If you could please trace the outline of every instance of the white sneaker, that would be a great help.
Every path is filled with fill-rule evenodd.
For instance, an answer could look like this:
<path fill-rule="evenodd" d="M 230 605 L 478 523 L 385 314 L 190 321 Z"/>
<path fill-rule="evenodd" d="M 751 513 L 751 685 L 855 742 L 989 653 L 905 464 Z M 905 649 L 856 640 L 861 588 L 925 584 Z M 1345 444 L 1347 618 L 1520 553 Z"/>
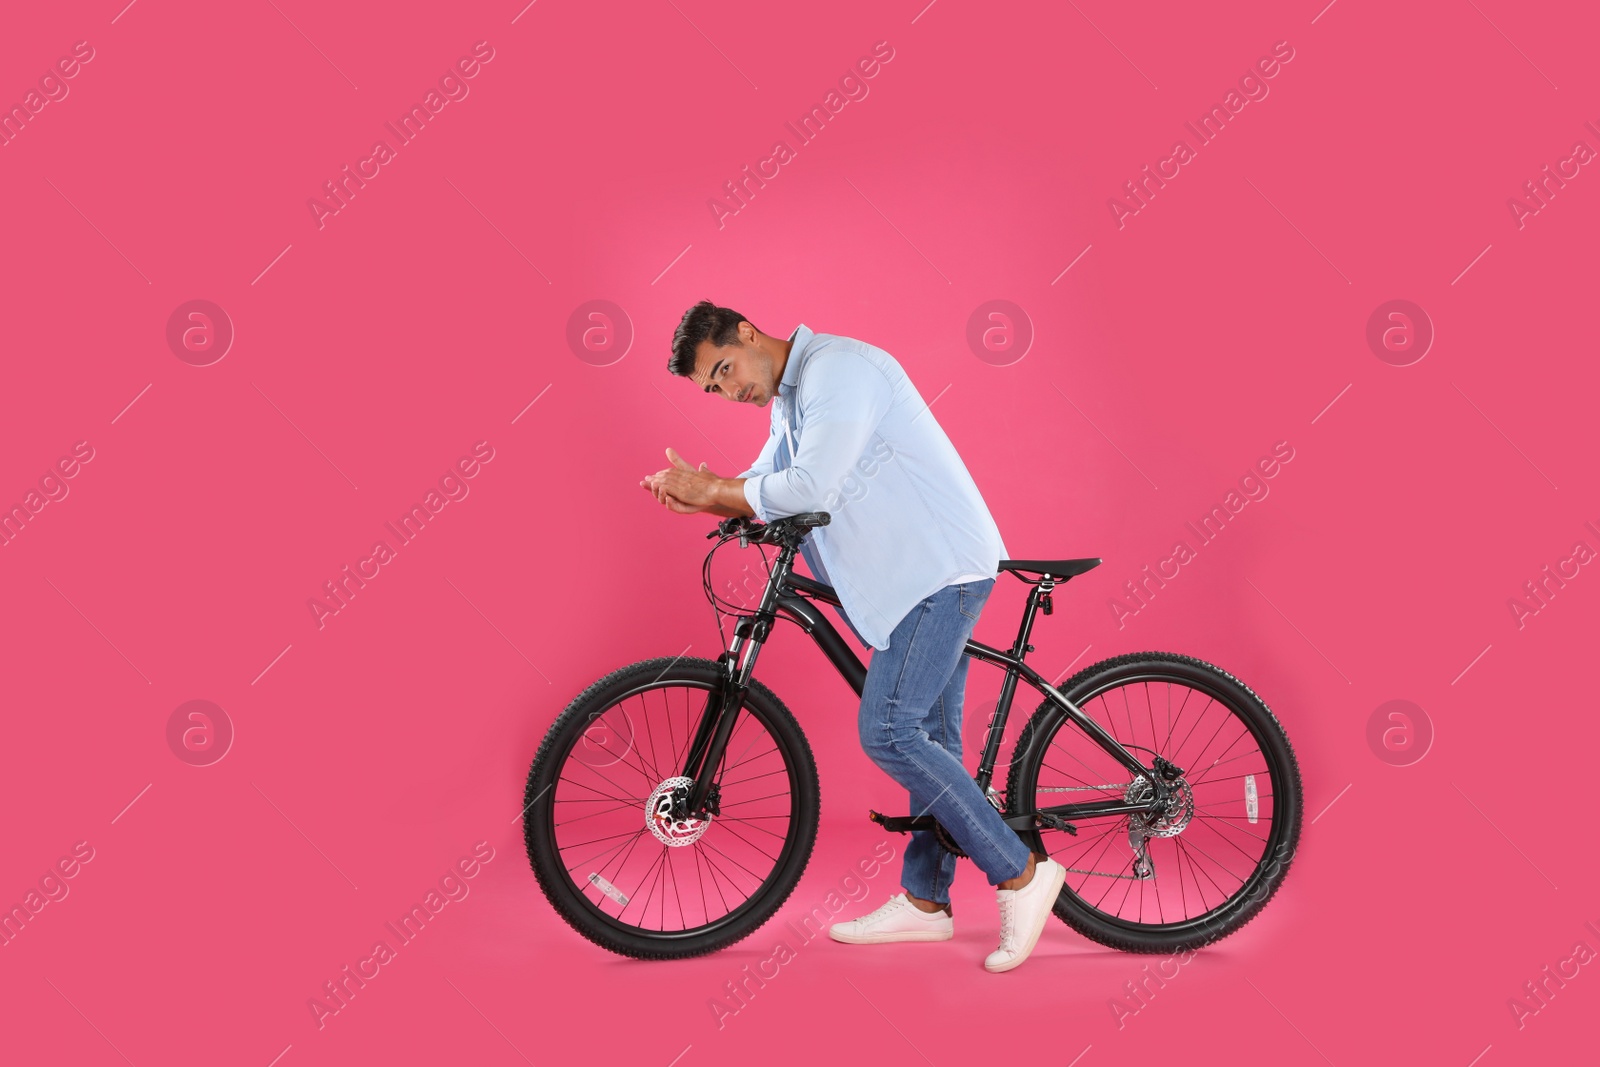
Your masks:
<path fill-rule="evenodd" d="M 850 944 L 876 944 L 896 942 L 943 941 L 953 939 L 953 918 L 943 910 L 931 913 L 925 912 L 910 902 L 903 892 L 891 898 L 885 905 L 862 917 L 829 926 L 829 935 L 834 941 Z"/>
<path fill-rule="evenodd" d="M 1001 922 L 999 947 L 986 958 L 984 968 L 992 973 L 999 973 L 1018 967 L 1030 955 L 1052 914 L 1052 908 L 1064 883 L 1066 869 L 1051 859 L 1036 863 L 1033 877 L 1026 886 L 1017 890 L 996 890 Z"/>

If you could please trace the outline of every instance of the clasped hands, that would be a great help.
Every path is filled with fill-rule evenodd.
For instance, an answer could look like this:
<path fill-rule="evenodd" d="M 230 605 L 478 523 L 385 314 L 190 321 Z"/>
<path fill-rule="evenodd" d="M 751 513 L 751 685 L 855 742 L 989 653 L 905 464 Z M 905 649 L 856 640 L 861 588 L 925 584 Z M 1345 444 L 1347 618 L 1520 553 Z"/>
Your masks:
<path fill-rule="evenodd" d="M 710 471 L 707 464 L 701 463 L 698 468 L 693 467 L 670 446 L 666 451 L 666 456 L 672 466 L 642 479 L 639 484 L 653 495 L 662 505 L 679 514 L 693 514 L 717 509 L 717 490 L 723 479 Z"/>

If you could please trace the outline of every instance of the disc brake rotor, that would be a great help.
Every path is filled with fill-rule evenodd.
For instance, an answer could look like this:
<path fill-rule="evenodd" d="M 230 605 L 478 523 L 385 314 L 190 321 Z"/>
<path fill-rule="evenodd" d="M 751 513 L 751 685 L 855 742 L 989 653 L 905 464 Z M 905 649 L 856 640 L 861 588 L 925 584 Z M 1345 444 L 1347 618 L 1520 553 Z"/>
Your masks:
<path fill-rule="evenodd" d="M 670 847 L 680 847 L 695 844 L 711 824 L 711 819 L 695 819 L 675 813 L 680 812 L 694 781 L 688 777 L 678 776 L 665 779 L 650 795 L 646 802 L 645 817 L 646 825 L 657 840 Z"/>

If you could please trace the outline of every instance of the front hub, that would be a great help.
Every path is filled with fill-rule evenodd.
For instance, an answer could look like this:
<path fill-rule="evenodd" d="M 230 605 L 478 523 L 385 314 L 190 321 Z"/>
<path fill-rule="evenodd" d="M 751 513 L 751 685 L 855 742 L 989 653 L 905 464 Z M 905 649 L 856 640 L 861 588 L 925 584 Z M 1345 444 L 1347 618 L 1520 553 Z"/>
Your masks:
<path fill-rule="evenodd" d="M 652 834 L 666 846 L 680 847 L 695 844 L 711 824 L 711 818 L 694 818 L 687 815 L 685 809 L 694 780 L 683 775 L 664 779 L 651 794 L 646 803 L 645 821 Z"/>

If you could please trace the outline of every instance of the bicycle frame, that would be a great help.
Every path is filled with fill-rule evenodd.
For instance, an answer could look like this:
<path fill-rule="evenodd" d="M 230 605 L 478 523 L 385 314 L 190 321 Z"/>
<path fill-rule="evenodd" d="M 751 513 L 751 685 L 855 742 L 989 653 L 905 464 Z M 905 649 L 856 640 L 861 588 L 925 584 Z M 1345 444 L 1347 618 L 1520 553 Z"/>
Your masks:
<path fill-rule="evenodd" d="M 798 542 L 782 546 L 754 614 L 739 619 L 731 646 L 719 658 L 726 668 L 722 690 L 711 698 L 688 751 L 682 775 L 695 780 L 687 801 L 687 810 L 704 818 L 717 770 L 744 699 L 757 655 L 780 614 L 804 629 L 858 696 L 863 692 L 867 668 L 814 602 L 841 606 L 833 588 L 792 572 Z M 1032 585 L 1013 647 L 1006 652 L 969 638 L 963 654 L 1004 669 L 1005 675 L 988 729 L 975 781 L 998 809 L 998 793 L 991 787 L 993 772 L 1019 677 L 1064 711 L 1068 719 L 1133 775 L 1152 786 L 1152 795 L 1142 803 L 1106 800 L 1001 813 L 1009 826 L 1025 832 L 1050 823 L 1163 811 L 1169 799 L 1164 775 L 1144 765 L 1088 715 L 1024 662 L 1035 617 L 1044 599 L 1061 581 L 1046 579 Z M 908 821 L 930 824 L 931 815 Z M 1032 744 L 1045 743 L 1036 736 Z"/>

